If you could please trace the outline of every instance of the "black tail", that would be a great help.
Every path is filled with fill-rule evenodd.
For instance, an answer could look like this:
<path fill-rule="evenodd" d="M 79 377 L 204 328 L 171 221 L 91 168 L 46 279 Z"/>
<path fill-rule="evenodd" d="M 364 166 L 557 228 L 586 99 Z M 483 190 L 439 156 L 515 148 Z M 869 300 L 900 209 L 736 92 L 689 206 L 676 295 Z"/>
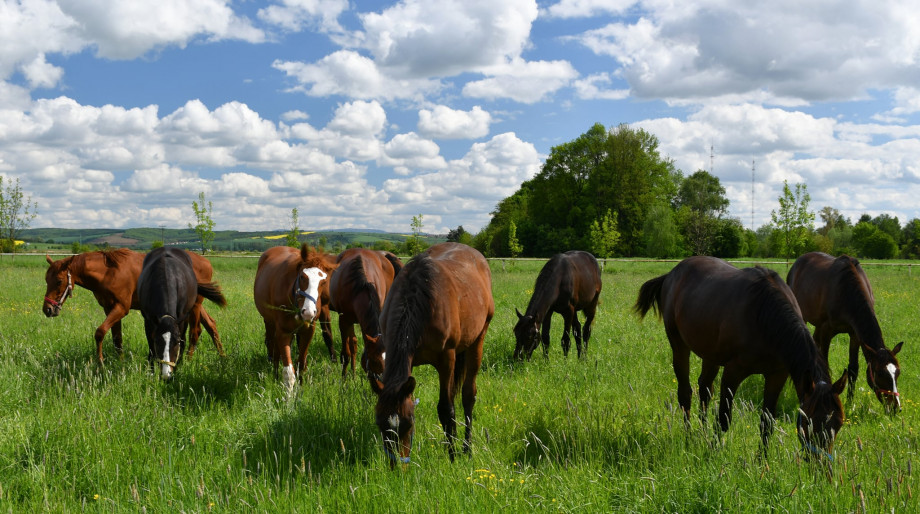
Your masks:
<path fill-rule="evenodd" d="M 667 274 L 655 278 L 646 282 L 641 286 L 636 304 L 633 309 L 643 318 L 650 309 L 654 309 L 656 314 L 660 315 L 660 307 L 662 286 Z"/>
<path fill-rule="evenodd" d="M 399 273 L 403 266 L 402 261 L 395 255 L 389 252 L 385 252 L 384 255 L 386 259 L 390 262 L 393 267 L 394 271 L 394 277 Z"/>
<path fill-rule="evenodd" d="M 221 307 L 225 307 L 228 303 L 222 293 L 220 286 L 215 281 L 210 283 L 197 283 L 197 293 L 207 299 L 215 303 Z"/>
<path fill-rule="evenodd" d="M 463 352 L 456 355 L 454 367 L 454 391 L 458 391 L 460 386 L 464 382 L 466 373 L 466 352 Z"/>

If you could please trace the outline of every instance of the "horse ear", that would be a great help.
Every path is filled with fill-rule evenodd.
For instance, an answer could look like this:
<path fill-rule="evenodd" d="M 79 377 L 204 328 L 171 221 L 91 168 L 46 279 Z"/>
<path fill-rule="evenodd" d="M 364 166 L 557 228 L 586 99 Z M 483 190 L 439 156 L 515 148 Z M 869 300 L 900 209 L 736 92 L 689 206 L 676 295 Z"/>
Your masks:
<path fill-rule="evenodd" d="M 902 349 L 903 341 L 901 342 L 899 342 L 894 348 L 890 350 L 891 355 L 895 355 Z"/>
<path fill-rule="evenodd" d="M 50 256 L 46 254 L 46 259 L 49 265 L 52 265 L 54 261 L 50 258 Z"/>
<path fill-rule="evenodd" d="M 515 308 L 515 312 L 517 315 L 518 319 L 524 318 L 522 317 L 524 316 L 520 313 L 519 309 Z"/>
<path fill-rule="evenodd" d="M 306 243 L 302 243 L 300 250 L 300 254 L 301 258 L 302 261 L 306 261 L 308 257 L 309 253 L 309 247 Z"/>
<path fill-rule="evenodd" d="M 416 386 L 416 382 L 413 376 L 409 376 L 405 383 L 403 385 L 400 390 L 400 396 L 404 396 L 406 397 L 410 396 L 413 392 Z"/>
<path fill-rule="evenodd" d="M 869 355 L 873 357 L 877 354 L 876 350 L 864 343 L 862 343 L 862 347 L 864 351 L 865 352 Z"/>
<path fill-rule="evenodd" d="M 378 395 L 382 394 L 383 389 L 383 385 L 381 381 L 373 376 L 369 376 L 370 385 L 373 392 Z"/>
<path fill-rule="evenodd" d="M 847 383 L 848 375 L 847 371 L 844 371 L 840 379 L 833 384 L 832 390 L 834 394 L 838 396 L 843 393 Z"/>

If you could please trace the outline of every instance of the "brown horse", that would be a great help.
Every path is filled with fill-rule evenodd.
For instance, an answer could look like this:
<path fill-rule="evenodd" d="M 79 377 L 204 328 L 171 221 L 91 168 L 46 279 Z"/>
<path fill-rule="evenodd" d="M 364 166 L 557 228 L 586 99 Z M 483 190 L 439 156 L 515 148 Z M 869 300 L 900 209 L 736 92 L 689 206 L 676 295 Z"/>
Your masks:
<path fill-rule="evenodd" d="M 315 322 L 321 303 L 321 288 L 328 287 L 325 279 L 333 270 L 323 258 L 323 254 L 313 251 L 305 244 L 299 249 L 283 246 L 269 248 L 260 256 L 254 283 L 254 300 L 257 308 L 264 321 L 266 349 L 277 373 L 278 363 L 282 362 L 282 381 L 289 390 L 293 388 L 297 374 L 305 368 L 307 352 L 315 330 Z M 298 367 L 295 372 L 291 356 L 291 340 L 296 334 L 299 350 Z"/>
<path fill-rule="evenodd" d="M 542 338 L 544 356 L 548 355 L 552 313 L 556 312 L 562 315 L 564 325 L 561 344 L 566 357 L 570 347 L 569 330 L 573 329 L 578 356 L 583 357 L 582 340 L 582 327 L 578 322 L 577 311 L 585 311 L 584 336 L 584 352 L 586 352 L 602 287 L 601 272 L 596 259 L 592 254 L 582 251 L 570 251 L 554 255 L 544 266 L 537 277 L 533 295 L 523 316 L 516 308 L 518 321 L 514 328 L 516 343 L 514 358 L 530 357 Z"/>
<path fill-rule="evenodd" d="M 827 358 L 832 337 L 840 333 L 848 333 L 850 342 L 848 371 L 849 376 L 848 399 L 852 400 L 859 367 L 858 353 L 861 348 L 867 364 L 867 382 L 879 400 L 889 411 L 896 412 L 902 409 L 896 380 L 900 374 L 900 366 L 896 356 L 902 347 L 903 341 L 890 350 L 886 348 L 874 309 L 874 296 L 869 282 L 857 259 L 844 255 L 836 258 L 820 252 L 811 252 L 798 258 L 788 273 L 787 281 L 795 296 L 801 309 L 804 320 L 815 326 L 814 339 Z"/>
<path fill-rule="evenodd" d="M 701 412 L 704 418 L 712 393 L 712 385 L 720 367 L 724 367 L 720 392 L 719 422 L 723 432 L 729 428 L 733 398 L 742 380 L 753 374 L 761 374 L 765 377 L 763 406 L 760 426 L 764 452 L 773 426 L 778 398 L 788 377 L 792 378 L 800 405 L 796 428 L 804 446 L 817 455 L 830 455 L 835 437 L 842 427 L 844 415 L 839 396 L 846 384 L 846 373 L 835 383 L 831 384 L 827 361 L 815 344 L 804 322 L 791 290 L 774 271 L 759 267 L 739 269 L 719 259 L 699 256 L 685 259 L 666 274 L 646 282 L 641 287 L 635 309 L 642 317 L 654 307 L 662 317 L 673 355 L 673 367 L 678 383 L 678 401 L 688 420 L 692 393 L 689 377 L 689 356 L 692 351 L 702 358 L 702 370 L 698 380 Z"/>
<path fill-rule="evenodd" d="M 456 423 L 454 405 L 455 394 L 462 383 L 462 397 L 466 426 L 463 452 L 469 452 L 472 426 L 472 415 L 477 393 L 476 380 L 483 354 L 483 342 L 494 312 L 494 303 L 491 291 L 491 274 L 487 261 L 479 252 L 468 246 L 456 243 L 440 243 L 411 259 L 394 280 L 381 314 L 382 344 L 388 358 L 382 378 L 370 377 L 371 387 L 378 396 L 375 412 L 377 425 L 381 432 L 385 454 L 389 457 L 391 469 L 399 462 L 408 463 L 415 426 L 415 405 L 412 396 L 416 383 L 411 373 L 413 367 L 428 363 L 437 369 L 440 382 L 440 396 L 437 409 L 440 422 L 446 434 L 450 459 L 455 456 Z"/>
<path fill-rule="evenodd" d="M 322 337 L 327 348 L 331 359 L 334 363 L 338 357 L 334 347 L 334 338 L 332 333 L 330 307 L 331 299 L 329 295 L 329 288 L 324 286 L 320 288 L 321 300 L 317 321 L 319 323 Z M 336 269 L 341 254 L 337 255 L 322 253 L 322 258 L 327 268 Z"/>
<path fill-rule="evenodd" d="M 329 282 L 330 308 L 339 313 L 338 321 L 342 339 L 342 350 L 341 357 L 343 378 L 346 374 L 349 364 L 354 373 L 357 348 L 357 340 L 354 328 L 355 323 L 360 325 L 364 343 L 364 350 L 361 361 L 362 368 L 368 372 L 378 374 L 383 372 L 383 352 L 379 349 L 378 341 L 381 333 L 379 316 L 390 286 L 402 266 L 401 261 L 392 253 L 354 247 L 339 254 L 338 265 Z"/>
<path fill-rule="evenodd" d="M 42 310 L 47 317 L 56 317 L 61 313 L 64 302 L 73 295 L 74 286 L 80 286 L 91 291 L 99 304 L 104 310 L 106 318 L 94 333 L 98 362 L 103 363 L 102 342 L 107 332 L 111 329 L 114 346 L 120 354 L 123 347 L 121 320 L 133 309 L 139 309 L 136 289 L 145 255 L 123 248 L 115 250 L 87 252 L 55 261 L 46 256 L 49 267 L 45 274 L 46 291 Z M 210 334 L 220 356 L 224 353 L 215 322 L 201 304 L 205 297 L 199 295 L 189 319 L 189 357 L 193 353 L 201 332 L 201 323 Z M 207 259 L 197 254 L 189 252 L 197 280 L 204 283 L 212 282 L 213 268 Z"/>

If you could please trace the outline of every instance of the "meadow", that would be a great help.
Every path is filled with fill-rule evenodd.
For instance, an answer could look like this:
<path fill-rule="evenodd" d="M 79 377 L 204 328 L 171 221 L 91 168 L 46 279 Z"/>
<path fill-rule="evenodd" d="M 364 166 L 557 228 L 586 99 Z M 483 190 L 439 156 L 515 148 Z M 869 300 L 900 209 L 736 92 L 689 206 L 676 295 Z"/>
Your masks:
<path fill-rule="evenodd" d="M 431 367 L 417 367 L 417 429 L 410 465 L 390 472 L 373 419 L 374 394 L 360 372 L 344 380 L 317 333 L 302 383 L 289 398 L 266 360 L 261 320 L 251 300 L 256 259 L 216 257 L 211 260 L 229 303 L 225 310 L 205 304 L 217 322 L 228 357 L 220 358 L 205 334 L 194 357 L 183 361 L 173 381 L 164 383 L 148 369 L 141 315 L 134 310 L 124 321 L 126 353 L 119 359 L 107 335 L 104 367 L 95 364 L 92 334 L 104 315 L 90 293 L 79 287 L 58 318 L 46 319 L 40 310 L 44 290 L 45 256 L 3 256 L 0 267 L 0 511 L 183 512 L 489 512 L 506 511 L 719 512 L 801 512 L 918 511 L 920 483 L 913 473 L 919 443 L 920 331 L 917 303 L 920 271 L 903 266 L 864 266 L 875 290 L 876 309 L 888 347 L 905 340 L 900 356 L 903 412 L 889 418 L 866 385 L 862 358 L 856 398 L 846 406 L 847 421 L 837 440 L 832 470 L 804 459 L 793 425 L 798 402 L 788 382 L 766 458 L 760 456 L 759 418 L 762 378 L 749 377 L 737 393 L 733 426 L 724 435 L 716 429 L 714 404 L 707 422 L 701 424 L 694 391 L 694 415 L 688 429 L 677 406 L 670 352 L 660 320 L 651 315 L 642 321 L 631 310 L 641 283 L 669 270 L 674 263 L 608 262 L 603 273 L 604 289 L 587 358 L 563 357 L 560 345 L 561 322 L 555 322 L 548 359 L 537 350 L 531 362 L 512 361 L 514 308 L 526 308 L 541 261 L 492 261 L 496 313 L 487 336 L 474 416 L 472 455 L 449 462 L 437 416 L 438 377 Z M 847 363 L 847 336 L 838 336 L 831 347 L 831 372 L 836 380 Z M 699 371 L 699 359 L 693 359 L 692 383 Z M 785 277 L 785 263 L 772 265 Z"/>

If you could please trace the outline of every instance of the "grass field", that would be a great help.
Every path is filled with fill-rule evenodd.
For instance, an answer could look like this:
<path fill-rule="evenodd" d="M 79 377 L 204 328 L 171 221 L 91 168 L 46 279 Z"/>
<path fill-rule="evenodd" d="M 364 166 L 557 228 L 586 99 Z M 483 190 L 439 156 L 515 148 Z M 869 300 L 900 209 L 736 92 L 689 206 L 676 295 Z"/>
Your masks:
<path fill-rule="evenodd" d="M 734 423 L 725 435 L 717 436 L 712 412 L 708 424 L 685 427 L 676 405 L 676 386 L 662 324 L 651 315 L 642 322 L 630 311 L 641 283 L 670 269 L 671 263 L 615 262 L 605 267 L 603 295 L 587 359 L 561 356 L 559 323 L 555 324 L 548 360 L 536 353 L 532 362 L 512 362 L 514 307 L 526 308 L 540 262 L 492 263 L 496 314 L 487 337 L 474 418 L 472 456 L 449 463 L 436 413 L 437 379 L 432 367 L 417 368 L 417 430 L 410 466 L 390 472 L 373 419 L 374 397 L 365 379 L 343 379 L 318 336 L 312 345 L 304 382 L 289 400 L 265 359 L 261 321 L 251 300 L 256 259 L 214 258 L 215 275 L 230 303 L 224 311 L 207 304 L 218 325 L 229 357 L 219 358 L 205 334 L 193 359 L 184 361 L 172 382 L 164 383 L 148 371 L 141 316 L 133 311 L 125 320 L 126 355 L 118 359 L 107 336 L 105 368 L 95 365 L 92 333 L 104 317 L 91 294 L 79 287 L 59 318 L 46 319 L 40 311 L 46 265 L 42 255 L 0 259 L 0 511 L 178 512 L 344 512 L 508 512 L 526 510 L 640 512 L 789 512 L 918 511 L 920 485 L 911 468 L 917 464 L 920 330 L 917 301 L 920 274 L 905 267 L 865 267 L 875 290 L 878 314 L 888 346 L 905 340 L 900 387 L 904 409 L 896 418 L 886 416 L 865 383 L 862 363 L 856 399 L 846 406 L 847 422 L 837 441 L 833 475 L 802 459 L 793 421 L 798 404 L 788 383 L 779 405 L 780 415 L 766 460 L 759 457 L 760 376 L 747 379 L 737 394 Z M 846 336 L 838 336 L 831 348 L 832 376 L 840 377 L 846 362 Z M 700 366 L 694 358 L 693 383 Z"/>

